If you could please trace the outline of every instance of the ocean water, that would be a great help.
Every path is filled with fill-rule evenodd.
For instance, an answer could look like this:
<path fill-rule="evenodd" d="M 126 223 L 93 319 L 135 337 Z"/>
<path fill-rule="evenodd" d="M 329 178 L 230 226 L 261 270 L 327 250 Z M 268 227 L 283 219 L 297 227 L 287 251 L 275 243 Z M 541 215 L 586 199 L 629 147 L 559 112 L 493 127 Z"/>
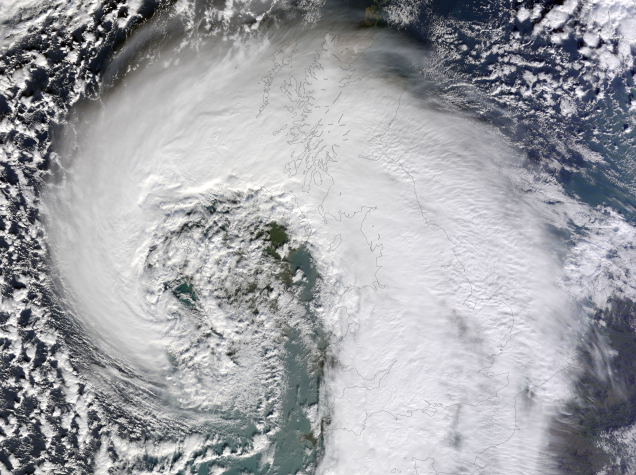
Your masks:
<path fill-rule="evenodd" d="M 635 85 L 636 7 L 628 0 L 540 2 L 399 1 L 207 2 L 174 1 L 12 2 L 0 6 L 0 169 L 2 255 L 0 473 L 411 474 L 618 474 L 636 471 L 634 248 Z"/>

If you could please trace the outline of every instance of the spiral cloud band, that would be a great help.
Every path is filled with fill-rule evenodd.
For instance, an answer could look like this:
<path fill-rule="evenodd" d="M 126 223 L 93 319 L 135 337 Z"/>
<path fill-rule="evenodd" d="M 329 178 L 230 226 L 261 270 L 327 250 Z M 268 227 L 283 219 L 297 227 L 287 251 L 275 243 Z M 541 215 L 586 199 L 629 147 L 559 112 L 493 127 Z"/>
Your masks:
<path fill-rule="evenodd" d="M 496 114 L 492 99 L 461 75 L 430 69 L 440 54 L 405 29 L 426 6 L 396 2 L 384 8 L 349 5 L 228 5 L 202 13 L 177 3 L 138 27 L 102 70 L 98 100 L 79 100 L 54 130 L 50 155 L 33 199 L 42 213 L 31 235 L 46 245 L 46 288 L 52 323 L 36 327 L 50 351 L 48 371 L 60 378 L 38 402 L 43 420 L 36 424 L 46 450 L 79 454 L 73 466 L 88 473 L 324 473 L 510 474 L 578 473 L 567 452 L 572 446 L 589 452 L 590 467 L 613 467 L 618 435 L 629 448 L 627 424 L 593 426 L 595 405 L 585 392 L 601 386 L 612 405 L 629 400 L 632 389 L 618 373 L 625 349 L 613 340 L 631 312 L 634 226 L 620 206 L 598 205 L 580 194 L 581 185 L 556 179 L 557 151 L 533 163 L 534 149 L 509 131 L 515 112 Z M 29 286 L 13 284 L 12 297 L 2 300 L 7 347 L 19 347 L 31 362 L 40 347 L 24 333 L 30 324 L 18 302 L 29 302 Z M 562 154 L 577 149 L 594 177 L 605 157 L 575 142 L 553 146 Z M 567 28 L 570 1 L 540 21 L 541 28 Z M 5 468 L 27 470 L 30 454 L 6 457 Z M 33 470 L 56 471 L 63 461 L 42 455 Z M 542 132 L 540 144 L 558 142 L 562 130 Z M 522 7 L 515 14 L 520 24 L 540 14 Z M 573 116 L 574 102 L 561 98 L 563 117 Z M 607 54 L 590 55 L 599 64 L 613 64 Z M 129 14 L 111 10 L 123 29 Z M 175 17 L 189 27 L 175 27 Z"/>

